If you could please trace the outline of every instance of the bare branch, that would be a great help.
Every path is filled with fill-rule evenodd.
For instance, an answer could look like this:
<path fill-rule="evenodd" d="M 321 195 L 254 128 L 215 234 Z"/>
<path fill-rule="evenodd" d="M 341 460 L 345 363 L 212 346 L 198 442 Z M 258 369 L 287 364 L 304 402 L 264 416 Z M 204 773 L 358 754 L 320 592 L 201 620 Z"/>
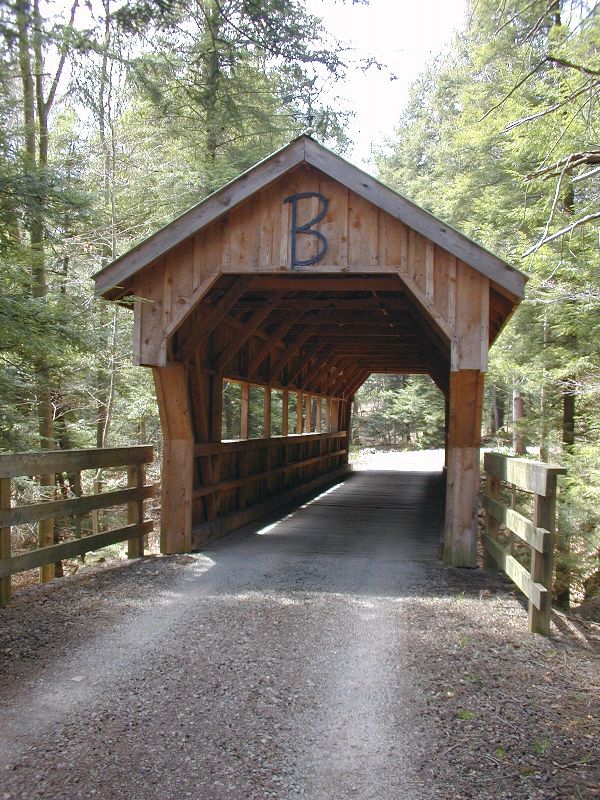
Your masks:
<path fill-rule="evenodd" d="M 69 21 L 65 31 L 60 51 L 59 61 L 49 93 L 45 103 L 45 108 L 47 114 L 49 112 L 53 104 L 67 56 L 74 24 L 74 20 L 78 5 L 79 0 L 74 0 L 71 8 Z"/>
<path fill-rule="evenodd" d="M 592 151 L 580 153 L 573 153 L 566 156 L 543 168 L 539 168 L 525 177 L 525 180 L 532 180 L 539 177 L 554 177 L 561 174 L 566 170 L 571 170 L 584 164 L 600 164 L 600 150 L 592 150 Z"/>
<path fill-rule="evenodd" d="M 489 109 L 478 121 L 479 122 L 483 121 L 488 116 L 496 110 L 502 105 L 531 77 L 536 73 L 545 62 L 544 58 L 528 73 L 516 84 L 511 89 L 500 101 Z"/>
<path fill-rule="evenodd" d="M 573 183 L 581 181 L 592 177 L 597 174 L 600 174 L 600 166 L 594 169 L 580 175 L 573 177 L 572 180 Z"/>
<path fill-rule="evenodd" d="M 546 237 L 523 253 L 523 257 L 530 255 L 546 244 L 557 239 L 566 234 L 571 232 L 580 226 L 596 219 L 600 219 L 600 212 L 596 212 L 581 218 L 551 235 Z"/>
<path fill-rule="evenodd" d="M 584 93 L 600 85 L 600 81 L 589 81 L 568 97 L 544 110 L 512 122 L 503 129 L 502 133 L 506 133 L 523 124 L 530 122 L 554 112 Z"/>
<path fill-rule="evenodd" d="M 585 66 L 576 64 L 565 59 L 559 57 L 547 55 L 546 60 L 557 65 L 576 70 L 590 76 L 600 76 L 600 70 L 596 70 Z"/>

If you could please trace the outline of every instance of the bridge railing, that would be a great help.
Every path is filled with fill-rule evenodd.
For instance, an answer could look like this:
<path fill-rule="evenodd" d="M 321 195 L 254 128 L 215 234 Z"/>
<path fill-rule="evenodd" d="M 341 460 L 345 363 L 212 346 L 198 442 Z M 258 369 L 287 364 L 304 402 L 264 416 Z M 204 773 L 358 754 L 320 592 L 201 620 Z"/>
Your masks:
<path fill-rule="evenodd" d="M 0 607 L 6 606 L 11 596 L 11 575 L 40 566 L 40 579 L 43 583 L 55 576 L 55 564 L 65 558 L 72 558 L 123 541 L 128 540 L 128 558 L 143 556 L 144 536 L 152 530 L 152 522 L 144 519 L 144 500 L 152 496 L 154 487 L 145 484 L 144 465 L 153 462 L 153 446 L 143 445 L 130 447 L 114 448 L 40 451 L 0 455 Z M 111 468 L 127 469 L 127 487 L 100 492 L 98 480 L 93 483 L 93 493 L 84 496 L 81 472 L 88 470 L 103 470 Z M 37 525 L 38 548 L 17 554 L 11 552 L 12 526 Z M 13 507 L 13 499 L 17 494 L 14 479 L 35 477 L 36 488 L 41 501 Z M 98 530 L 97 517 L 98 510 L 125 507 L 127 524 L 102 531 Z M 58 519 L 72 519 L 73 538 L 56 544 L 54 533 L 54 521 Z M 91 513 L 96 522 L 90 535 L 82 535 L 81 517 Z M 68 474 L 70 490 L 62 491 L 62 499 L 57 499 L 56 477 Z"/>
<path fill-rule="evenodd" d="M 486 567 L 495 566 L 504 571 L 527 597 L 529 602 L 529 632 L 549 635 L 551 618 L 554 541 L 556 528 L 556 507 L 557 477 L 567 472 L 562 467 L 520 458 L 513 458 L 497 453 L 489 452 L 484 454 L 484 469 L 487 480 L 487 492 L 483 499 L 483 504 L 486 514 L 486 529 L 483 539 Z M 513 535 L 530 546 L 531 555 L 529 571 L 509 552 L 503 547 L 498 537 L 501 525 Z M 502 484 L 510 486 L 514 498 L 515 489 L 533 495 L 533 507 L 532 520 L 502 502 Z"/>

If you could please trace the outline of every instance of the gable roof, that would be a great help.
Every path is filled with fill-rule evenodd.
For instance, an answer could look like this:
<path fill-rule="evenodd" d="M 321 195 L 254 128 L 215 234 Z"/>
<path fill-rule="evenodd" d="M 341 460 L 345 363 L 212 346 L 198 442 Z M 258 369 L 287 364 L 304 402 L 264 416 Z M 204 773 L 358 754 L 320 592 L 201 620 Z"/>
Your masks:
<path fill-rule="evenodd" d="M 509 294 L 518 299 L 523 297 L 526 278 L 524 274 L 483 247 L 331 151 L 307 135 L 302 135 L 215 192 L 109 264 L 93 276 L 97 293 L 106 296 L 119 296 L 118 288 L 139 271 L 250 197 L 302 163 L 308 164 L 337 181 L 468 264 L 486 276 Z"/>

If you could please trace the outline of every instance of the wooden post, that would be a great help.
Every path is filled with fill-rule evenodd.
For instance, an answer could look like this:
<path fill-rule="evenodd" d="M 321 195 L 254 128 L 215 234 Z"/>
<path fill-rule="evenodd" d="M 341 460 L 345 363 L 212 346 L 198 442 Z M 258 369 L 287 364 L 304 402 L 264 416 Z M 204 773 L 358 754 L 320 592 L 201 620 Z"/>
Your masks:
<path fill-rule="evenodd" d="M 531 578 L 533 582 L 541 583 L 547 590 L 541 610 L 537 609 L 531 601 L 529 605 L 529 632 L 550 635 L 552 585 L 553 573 L 553 556 L 555 543 L 557 474 L 547 474 L 547 496 L 536 494 L 534 504 L 534 515 L 533 522 L 537 527 L 546 529 L 550 534 L 550 545 L 543 554 L 532 548 L 531 567 Z"/>
<path fill-rule="evenodd" d="M 322 400 L 321 396 L 317 396 L 316 401 L 317 399 L 316 416 L 316 432 L 321 434 L 322 418 Z"/>
<path fill-rule="evenodd" d="M 248 439 L 249 433 L 249 400 L 250 388 L 248 383 L 241 383 L 241 415 L 240 438 L 243 439 Z"/>
<path fill-rule="evenodd" d="M 303 405 L 303 396 L 302 392 L 297 392 L 297 417 L 296 434 L 302 434 L 303 430 L 303 411 L 302 413 Z"/>
<path fill-rule="evenodd" d="M 289 393 L 287 390 L 283 390 L 282 395 L 282 436 L 288 436 L 289 408 L 288 409 L 289 397 Z"/>
<path fill-rule="evenodd" d="M 191 548 L 193 476 L 194 439 L 190 403 L 187 368 L 182 364 L 164 367 L 153 367 L 153 371 L 159 407 L 164 446 L 162 474 L 161 535 L 161 552 L 167 554 L 189 552 Z"/>
<path fill-rule="evenodd" d="M 54 544 L 54 519 L 45 519 L 38 522 L 38 544 L 40 548 Z M 56 574 L 56 565 L 53 563 L 42 565 L 39 569 L 39 579 L 40 583 L 45 583 L 55 578 Z M 40 476 L 40 487 L 50 488 L 53 490 L 50 494 L 52 495 L 50 499 L 54 499 L 55 479 L 55 474 L 49 474 Z"/>
<path fill-rule="evenodd" d="M 11 558 L 11 526 L 0 528 L 0 559 Z M 11 482 L 10 478 L 2 478 L 0 481 L 0 509 L 5 510 L 11 508 Z M 11 577 L 9 576 L 0 579 L 0 608 L 5 606 L 10 602 L 11 594 Z"/>
<path fill-rule="evenodd" d="M 267 385 L 264 389 L 263 412 L 263 434 L 264 438 L 270 438 L 271 434 L 271 387 Z"/>
<path fill-rule="evenodd" d="M 144 466 L 141 464 L 128 467 L 128 487 L 133 488 L 137 488 L 139 494 L 137 498 L 127 504 L 127 524 L 133 524 L 142 525 L 144 514 L 143 499 L 142 492 L 144 485 Z M 128 547 L 127 554 L 129 559 L 142 557 L 144 553 L 144 545 L 143 534 L 128 540 Z"/>
<path fill-rule="evenodd" d="M 305 417 L 303 431 L 305 433 L 310 433 L 311 429 L 312 407 L 312 397 L 310 393 L 304 393 L 304 401 Z"/>
<path fill-rule="evenodd" d="M 91 512 L 92 532 L 94 535 L 100 532 L 101 529 L 100 524 L 100 511 L 96 509 Z M 101 493 L 102 487 L 102 483 L 98 476 L 100 475 L 100 470 L 98 470 L 95 477 L 93 481 L 93 493 L 97 494 Z"/>
<path fill-rule="evenodd" d="M 501 481 L 496 477 L 488 473 L 487 476 L 487 496 L 493 500 L 498 500 L 500 496 Z M 486 525 L 486 534 L 495 539 L 497 538 L 500 524 L 487 510 L 485 515 Z M 484 567 L 487 569 L 497 567 L 487 547 L 484 546 Z"/>
<path fill-rule="evenodd" d="M 444 540 L 444 561 L 455 566 L 477 566 L 477 518 L 479 483 L 479 452 L 481 428 L 484 374 L 477 370 L 464 369 L 450 373 L 449 420 L 448 431 L 448 460 L 445 527 Z"/>

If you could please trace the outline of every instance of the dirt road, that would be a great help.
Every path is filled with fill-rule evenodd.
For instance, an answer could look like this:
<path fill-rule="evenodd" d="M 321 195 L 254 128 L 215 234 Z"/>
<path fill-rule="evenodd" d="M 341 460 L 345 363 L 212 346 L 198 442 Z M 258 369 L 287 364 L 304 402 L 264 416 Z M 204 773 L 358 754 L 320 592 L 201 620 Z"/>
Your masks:
<path fill-rule="evenodd" d="M 424 535 L 408 543 L 398 535 L 397 515 L 411 516 L 411 505 L 383 501 L 381 474 L 376 483 L 361 484 L 361 476 L 280 521 L 233 535 L 197 555 L 152 559 L 101 569 L 24 593 L 1 613 L 0 798 L 90 798 L 235 800 L 262 798 L 328 800 L 401 800 L 473 797 L 523 798 L 594 797 L 593 739 L 580 700 L 563 701 L 548 717 L 548 699 L 559 680 L 579 684 L 582 668 L 592 674 L 598 663 L 593 639 L 584 645 L 567 636 L 550 641 L 525 634 L 525 611 L 505 585 L 478 571 L 447 570 L 435 561 L 439 510 L 434 482 L 406 483 L 407 492 L 425 492 L 430 515 L 417 521 Z M 523 709 L 505 698 L 524 693 L 530 699 L 524 724 Z M 378 497 L 379 520 L 356 492 Z M 570 773 L 552 767 L 559 760 L 583 763 Z M 564 794 L 576 782 L 578 794 Z M 326 523 L 334 509 L 336 525 Z M 568 726 L 576 715 L 580 727 Z"/>

